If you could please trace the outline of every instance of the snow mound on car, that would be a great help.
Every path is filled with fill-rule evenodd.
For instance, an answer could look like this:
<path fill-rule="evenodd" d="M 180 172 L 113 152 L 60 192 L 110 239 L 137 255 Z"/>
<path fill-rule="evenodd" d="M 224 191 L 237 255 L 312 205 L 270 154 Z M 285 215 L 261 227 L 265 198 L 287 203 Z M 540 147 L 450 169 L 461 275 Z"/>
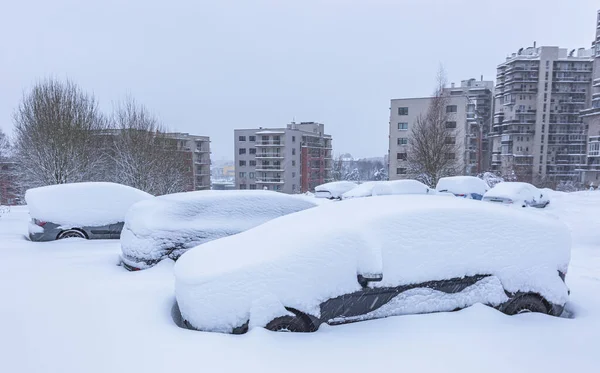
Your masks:
<path fill-rule="evenodd" d="M 315 187 L 315 196 L 319 198 L 339 198 L 345 193 L 355 188 L 358 184 L 354 182 L 350 181 L 336 181 L 319 185 Z"/>
<path fill-rule="evenodd" d="M 202 330 L 228 332 L 250 320 L 251 325 L 260 325 L 252 320 L 266 320 L 267 316 L 253 313 L 267 308 L 256 304 L 262 299 L 279 300 L 281 315 L 289 307 L 319 317 L 321 303 L 330 298 L 360 290 L 356 274 L 383 273 L 383 280 L 373 286 L 394 286 L 484 274 L 496 276 L 507 291 L 537 292 L 556 304 L 564 304 L 568 297 L 566 285 L 560 280 L 557 270 L 566 271 L 570 257 L 570 235 L 565 225 L 554 219 L 470 200 L 412 195 L 352 199 L 326 205 L 276 219 L 243 233 L 198 246 L 184 254 L 175 265 L 176 295 L 183 317 L 195 327 Z"/>
<path fill-rule="evenodd" d="M 456 194 L 466 194 L 475 193 L 483 196 L 486 191 L 490 189 L 486 182 L 479 178 L 471 176 L 455 176 L 451 177 L 447 177 L 441 178 L 438 182 L 436 186 L 436 191 L 447 191 Z"/>
<path fill-rule="evenodd" d="M 79 226 L 98 226 L 123 222 L 128 209 L 137 202 L 154 198 L 152 195 L 132 187 L 108 182 L 82 182 L 47 186 L 26 190 L 25 199 L 32 218 L 62 225 Z"/>
<path fill-rule="evenodd" d="M 409 180 L 381 181 L 372 181 L 366 182 L 343 194 L 341 198 L 345 199 L 383 195 L 406 194 L 428 194 L 434 192 L 424 184 L 416 180 Z"/>
<path fill-rule="evenodd" d="M 244 231 L 277 217 L 317 206 L 316 198 L 295 196 L 269 191 L 248 191 L 199 191 L 173 194 L 162 196 L 135 204 L 127 214 L 121 237 L 121 246 L 124 261 L 132 266 L 144 267 L 143 261 L 150 262 L 160 260 L 168 254 L 181 255 L 185 250 L 205 242 Z M 270 245 L 278 244 L 265 238 Z"/>

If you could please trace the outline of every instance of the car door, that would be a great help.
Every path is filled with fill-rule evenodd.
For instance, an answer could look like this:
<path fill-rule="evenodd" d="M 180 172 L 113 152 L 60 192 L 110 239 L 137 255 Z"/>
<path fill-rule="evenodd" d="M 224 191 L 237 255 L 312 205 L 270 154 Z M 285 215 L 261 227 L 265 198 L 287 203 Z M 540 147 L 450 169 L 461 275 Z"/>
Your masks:
<path fill-rule="evenodd" d="M 121 232 L 123 228 L 124 224 L 123 222 L 118 222 L 120 223 L 111 224 L 110 227 L 110 238 L 113 239 L 119 239 L 120 237 Z"/>

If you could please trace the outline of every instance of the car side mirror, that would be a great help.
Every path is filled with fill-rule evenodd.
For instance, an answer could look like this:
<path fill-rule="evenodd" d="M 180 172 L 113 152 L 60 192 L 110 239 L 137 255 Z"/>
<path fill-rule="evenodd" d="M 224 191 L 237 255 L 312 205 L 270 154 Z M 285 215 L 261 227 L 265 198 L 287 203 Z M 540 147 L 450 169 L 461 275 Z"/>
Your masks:
<path fill-rule="evenodd" d="M 378 282 L 382 281 L 383 275 L 381 274 L 358 274 L 357 277 L 358 283 L 363 287 L 367 287 L 370 282 Z"/>

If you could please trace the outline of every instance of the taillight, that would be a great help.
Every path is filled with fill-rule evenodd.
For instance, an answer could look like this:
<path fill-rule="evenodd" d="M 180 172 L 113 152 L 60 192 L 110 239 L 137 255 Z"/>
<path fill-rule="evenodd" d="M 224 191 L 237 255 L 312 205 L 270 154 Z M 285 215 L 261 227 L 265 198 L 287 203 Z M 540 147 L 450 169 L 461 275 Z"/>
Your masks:
<path fill-rule="evenodd" d="M 464 197 L 462 198 L 466 197 L 466 194 L 458 194 L 455 196 L 460 197 Z"/>
<path fill-rule="evenodd" d="M 45 221 L 41 221 L 36 219 L 32 219 L 34 220 L 34 224 L 38 226 L 42 227 L 46 225 L 46 222 Z"/>

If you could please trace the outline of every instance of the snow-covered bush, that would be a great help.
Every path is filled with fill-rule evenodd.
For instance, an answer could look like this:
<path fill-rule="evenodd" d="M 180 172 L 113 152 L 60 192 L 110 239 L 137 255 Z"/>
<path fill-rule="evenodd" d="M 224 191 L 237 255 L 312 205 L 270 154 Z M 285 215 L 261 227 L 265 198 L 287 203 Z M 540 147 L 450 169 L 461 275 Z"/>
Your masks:
<path fill-rule="evenodd" d="M 476 176 L 479 178 L 483 180 L 488 184 L 490 188 L 492 188 L 497 184 L 501 182 L 508 181 L 501 177 L 491 172 L 485 172 L 478 175 Z"/>
<path fill-rule="evenodd" d="M 2 218 L 2 216 L 10 212 L 10 208 L 11 207 L 7 206 L 0 205 L 0 218 Z"/>

